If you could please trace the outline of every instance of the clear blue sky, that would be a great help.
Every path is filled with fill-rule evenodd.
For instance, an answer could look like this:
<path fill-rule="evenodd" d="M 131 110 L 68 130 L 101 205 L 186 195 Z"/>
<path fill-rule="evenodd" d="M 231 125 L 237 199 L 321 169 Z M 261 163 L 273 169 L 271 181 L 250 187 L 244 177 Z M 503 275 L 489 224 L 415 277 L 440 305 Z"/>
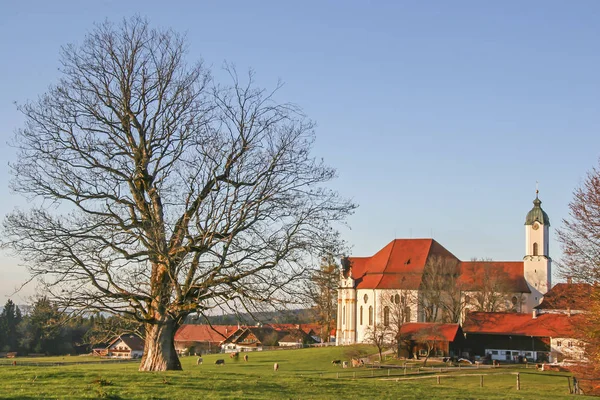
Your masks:
<path fill-rule="evenodd" d="M 489 257 L 498 260 L 521 260 L 524 254 L 524 219 L 535 195 L 535 182 L 540 181 L 540 196 L 552 222 L 551 256 L 561 258 L 554 230 L 567 215 L 572 192 L 600 157 L 600 1 L 436 1 L 345 2 L 335 1 L 170 2 L 146 1 L 37 1 L 3 2 L 0 8 L 0 143 L 6 143 L 23 121 L 12 102 L 33 99 L 58 78 L 58 53 L 61 45 L 80 41 L 95 21 L 117 20 L 137 14 L 146 17 L 152 25 L 188 33 L 190 61 L 202 58 L 217 70 L 225 60 L 235 63 L 239 69 L 255 68 L 260 84 L 272 88 L 280 77 L 286 83 L 278 98 L 299 104 L 318 125 L 315 154 L 323 157 L 340 172 L 333 186 L 361 205 L 343 233 L 357 256 L 371 255 L 395 237 L 433 237 L 460 258 Z M 0 213 L 2 217 L 16 206 L 26 206 L 26 200 L 9 193 L 7 162 L 14 158 L 14 150 L 3 144 L 0 148 Z M 0 304 L 27 275 L 19 262 L 5 255 L 0 261 Z M 35 290 L 32 285 L 14 298 L 21 303 Z"/>

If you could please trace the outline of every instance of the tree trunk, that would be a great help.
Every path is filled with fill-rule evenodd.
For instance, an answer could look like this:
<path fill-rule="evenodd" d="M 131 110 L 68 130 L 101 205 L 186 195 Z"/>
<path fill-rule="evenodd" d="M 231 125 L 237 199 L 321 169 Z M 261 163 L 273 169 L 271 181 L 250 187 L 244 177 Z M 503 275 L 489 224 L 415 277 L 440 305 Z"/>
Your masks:
<path fill-rule="evenodd" d="M 141 363 L 139 369 L 141 371 L 157 371 L 178 370 L 182 369 L 179 359 L 174 346 L 174 337 L 176 330 L 176 324 L 172 319 L 168 319 L 161 324 L 146 324 L 145 329 L 146 329 L 145 348 Z"/>

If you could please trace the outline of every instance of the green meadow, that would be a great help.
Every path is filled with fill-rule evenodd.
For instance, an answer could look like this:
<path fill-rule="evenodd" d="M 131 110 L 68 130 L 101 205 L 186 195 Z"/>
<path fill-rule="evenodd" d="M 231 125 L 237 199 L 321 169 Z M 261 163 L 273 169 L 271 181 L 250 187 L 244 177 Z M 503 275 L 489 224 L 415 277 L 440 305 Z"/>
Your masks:
<path fill-rule="evenodd" d="M 285 350 L 248 353 L 249 362 L 231 360 L 227 355 L 204 355 L 202 365 L 196 365 L 196 357 L 182 357 L 183 371 L 157 373 L 137 372 L 138 362 L 117 363 L 101 362 L 90 357 L 62 357 L 29 359 L 17 358 L 17 366 L 7 365 L 11 360 L 1 360 L 0 367 L 0 399 L 80 399 L 84 398 L 129 399 L 362 399 L 536 399 L 547 398 L 560 399 L 569 397 L 567 377 L 550 372 L 537 373 L 534 369 L 468 369 L 441 371 L 435 365 L 417 375 L 417 369 L 409 370 L 404 376 L 404 369 L 343 368 L 330 364 L 333 359 L 348 359 L 345 348 L 339 347 Z M 516 389 L 516 376 L 506 372 L 520 372 L 521 391 Z M 225 359 L 224 367 L 213 364 L 218 357 Z M 273 371 L 274 362 L 279 363 L 279 371 Z M 481 388 L 479 374 L 485 374 Z M 405 380 L 415 377 L 425 377 L 421 379 Z"/>

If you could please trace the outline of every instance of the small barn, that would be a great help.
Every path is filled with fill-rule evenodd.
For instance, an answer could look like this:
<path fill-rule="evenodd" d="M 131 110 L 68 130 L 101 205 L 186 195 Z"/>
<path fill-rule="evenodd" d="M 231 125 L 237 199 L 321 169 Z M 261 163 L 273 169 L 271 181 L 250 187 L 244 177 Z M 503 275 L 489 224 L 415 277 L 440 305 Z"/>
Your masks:
<path fill-rule="evenodd" d="M 402 325 L 397 338 L 399 349 L 399 355 L 408 358 L 435 356 L 441 357 L 446 356 L 460 356 L 464 343 L 464 336 L 460 324 L 430 323 L 407 323 Z"/>

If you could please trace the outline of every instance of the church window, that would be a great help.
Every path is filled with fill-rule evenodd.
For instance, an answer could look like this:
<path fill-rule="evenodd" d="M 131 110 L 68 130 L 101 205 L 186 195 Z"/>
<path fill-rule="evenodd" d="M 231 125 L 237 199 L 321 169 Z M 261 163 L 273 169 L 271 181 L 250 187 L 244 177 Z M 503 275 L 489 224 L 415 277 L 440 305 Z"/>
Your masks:
<path fill-rule="evenodd" d="M 411 312 L 410 307 L 406 306 L 404 312 L 404 322 L 410 322 L 410 316 Z"/>
<path fill-rule="evenodd" d="M 361 306 L 360 309 L 360 314 L 359 318 L 360 322 L 360 325 L 363 325 L 363 306 Z"/>
<path fill-rule="evenodd" d="M 567 344 L 568 347 L 573 347 L 573 344 L 570 340 Z"/>
<path fill-rule="evenodd" d="M 557 341 L 557 347 L 561 347 L 562 346 L 562 342 L 561 341 Z"/>
<path fill-rule="evenodd" d="M 369 325 L 373 325 L 373 308 L 371 305 L 369 308 Z"/>
<path fill-rule="evenodd" d="M 343 306 L 342 311 L 342 323 L 345 324 L 346 322 L 346 317 L 345 306 Z"/>
<path fill-rule="evenodd" d="M 538 244 L 537 242 L 533 244 L 533 255 L 536 256 L 538 255 Z"/>
<path fill-rule="evenodd" d="M 384 309 L 384 320 L 383 322 L 385 327 L 389 326 L 389 318 L 390 310 L 388 306 L 385 306 Z"/>
<path fill-rule="evenodd" d="M 396 304 L 400 304 L 400 298 L 399 294 L 396 294 L 395 297 L 395 302 Z"/>
<path fill-rule="evenodd" d="M 366 293 L 363 298 L 365 303 L 367 303 L 368 299 L 368 295 Z"/>
<path fill-rule="evenodd" d="M 511 300 L 513 305 L 515 305 L 516 306 L 518 302 L 518 298 L 515 296 L 513 296 Z"/>
<path fill-rule="evenodd" d="M 393 305 L 394 301 L 394 298 L 393 294 L 390 298 L 390 301 Z"/>

